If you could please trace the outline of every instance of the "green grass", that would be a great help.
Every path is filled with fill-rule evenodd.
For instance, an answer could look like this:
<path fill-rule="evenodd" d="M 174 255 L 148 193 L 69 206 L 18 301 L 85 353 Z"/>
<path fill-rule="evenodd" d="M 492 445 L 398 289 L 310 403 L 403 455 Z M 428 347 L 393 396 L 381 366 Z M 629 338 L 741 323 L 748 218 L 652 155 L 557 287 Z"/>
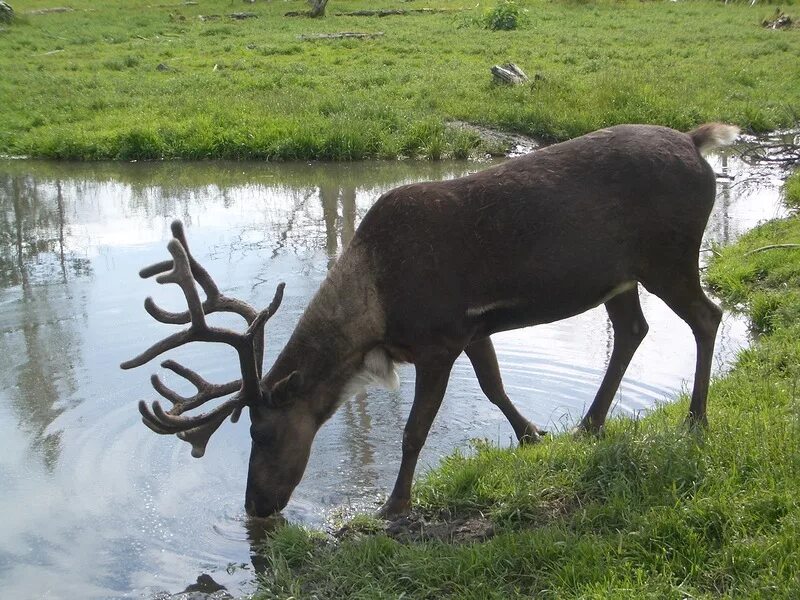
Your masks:
<path fill-rule="evenodd" d="M 304 2 L 259 2 L 245 5 L 227 0 L 203 0 L 197 4 L 72 0 L 73 12 L 35 15 L 30 10 L 53 5 L 45 1 L 19 0 L 13 3 L 19 18 L 0 32 L 0 154 L 86 159 L 226 158 L 291 159 L 351 159 L 404 156 L 441 157 L 474 153 L 481 142 L 473 134 L 455 133 L 445 124 L 454 120 L 474 122 L 556 141 L 618 122 L 650 122 L 686 129 L 706 120 L 724 120 L 756 132 L 796 124 L 800 107 L 800 29 L 773 31 L 759 26 L 773 8 L 707 1 L 679 2 L 519 0 L 516 4 L 525 16 L 513 31 L 492 31 L 481 24 L 496 4 L 448 0 L 413 5 L 389 0 L 332 1 L 325 19 L 284 18 L 286 10 L 305 10 Z M 537 78 L 532 85 L 502 87 L 491 84 L 490 65 L 512 61 Z M 424 6 L 455 9 L 447 13 L 385 17 L 342 17 L 334 13 L 364 8 L 414 8 Z M 384 32 L 373 39 L 301 41 L 299 35 L 345 31 Z M 237 22 L 226 15 L 243 9 L 260 16 Z M 199 15 L 221 14 L 221 18 L 201 21 Z"/>
<path fill-rule="evenodd" d="M 795 210 L 800 209 L 800 168 L 798 168 L 788 177 L 784 187 L 785 203 L 791 208 Z"/>
<path fill-rule="evenodd" d="M 680 426 L 687 409 L 686 399 L 659 408 L 641 420 L 612 419 L 602 439 L 575 439 L 567 435 L 555 436 L 536 446 L 507 450 L 479 442 L 470 453 L 455 453 L 415 485 L 415 501 L 423 514 L 482 515 L 492 520 L 498 535 L 481 543 L 401 543 L 382 534 L 362 535 L 336 542 L 293 525 L 278 530 L 265 547 L 270 567 L 263 577 L 258 597 L 335 598 L 613 598 L 695 598 L 792 599 L 800 597 L 800 282 L 800 251 L 779 249 L 746 254 L 754 248 L 800 240 L 800 216 L 759 226 L 714 259 L 707 275 L 717 294 L 747 311 L 766 333 L 740 355 L 729 374 L 713 382 L 709 402 L 710 429 L 702 435 Z M 761 306 L 761 293 L 775 299 L 766 312 Z M 367 532 L 375 529 L 374 523 L 364 518 Z"/>
<path fill-rule="evenodd" d="M 743 308 L 750 318 L 754 329 L 762 333 L 789 329 L 800 321 L 800 217 L 768 222 L 744 235 L 736 245 L 720 249 L 720 257 L 712 262 L 706 275 L 707 281 L 712 290 L 728 304 Z M 793 199 L 789 196 L 791 179 L 785 190 L 787 203 Z"/>

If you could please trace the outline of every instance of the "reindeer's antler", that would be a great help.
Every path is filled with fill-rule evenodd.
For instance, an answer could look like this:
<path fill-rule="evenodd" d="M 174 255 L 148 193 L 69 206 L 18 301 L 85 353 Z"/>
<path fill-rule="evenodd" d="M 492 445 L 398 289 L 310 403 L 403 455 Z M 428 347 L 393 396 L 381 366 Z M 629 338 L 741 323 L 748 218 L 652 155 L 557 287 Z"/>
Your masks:
<path fill-rule="evenodd" d="M 263 393 L 260 384 L 263 355 L 263 332 L 266 321 L 277 311 L 283 297 L 284 283 L 279 284 L 270 306 L 259 312 L 244 301 L 223 296 L 208 273 L 191 255 L 181 221 L 174 221 L 171 227 L 174 238 L 168 243 L 168 249 L 174 260 L 161 262 L 142 269 L 139 276 L 146 278 L 157 275 L 156 281 L 161 284 L 174 283 L 181 287 L 188 305 L 188 310 L 181 313 L 174 313 L 161 309 L 149 296 L 145 301 L 145 310 L 159 322 L 171 324 L 191 324 L 188 328 L 171 335 L 156 343 L 136 357 L 121 364 L 121 368 L 128 369 L 143 365 L 162 353 L 194 341 L 227 343 L 238 352 L 242 379 L 222 384 L 209 383 L 194 371 L 170 359 L 162 363 L 163 367 L 186 379 L 198 390 L 192 397 L 183 397 L 163 384 L 157 375 L 151 376 L 151 383 L 157 392 L 172 403 L 173 407 L 165 412 L 158 401 L 152 402 L 152 409 L 142 400 L 138 405 L 144 424 L 158 434 L 175 434 L 192 445 L 192 456 L 199 457 L 203 455 L 209 438 L 229 415 L 235 423 L 245 406 L 261 401 Z M 209 327 L 204 316 L 214 312 L 231 312 L 241 315 L 248 324 L 247 330 L 241 334 L 228 329 Z M 234 395 L 210 412 L 190 417 L 181 414 L 210 401 L 230 394 Z M 202 303 L 194 282 L 200 285 L 208 298 Z"/>

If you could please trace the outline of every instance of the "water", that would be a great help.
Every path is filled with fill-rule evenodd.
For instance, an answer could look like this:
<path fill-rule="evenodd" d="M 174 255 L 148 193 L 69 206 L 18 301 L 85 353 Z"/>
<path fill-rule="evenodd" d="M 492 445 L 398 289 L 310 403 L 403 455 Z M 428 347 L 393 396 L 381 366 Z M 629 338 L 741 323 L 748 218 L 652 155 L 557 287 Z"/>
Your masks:
<path fill-rule="evenodd" d="M 380 192 L 408 181 L 452 177 L 483 167 L 474 163 L 258 164 L 229 163 L 77 164 L 5 161 L 0 163 L 0 378 L 0 588 L 8 598 L 68 598 L 151 597 L 159 591 L 179 592 L 206 572 L 236 595 L 251 592 L 253 572 L 243 503 L 249 444 L 246 422 L 224 425 L 215 435 L 203 460 L 191 459 L 188 446 L 174 438 L 154 435 L 140 423 L 136 401 L 155 398 L 147 380 L 155 365 L 124 373 L 117 366 L 173 329 L 153 321 L 142 309 L 143 297 L 153 294 L 162 306 L 183 310 L 178 293 L 137 277 L 138 268 L 165 259 L 171 219 L 183 219 L 193 249 L 225 293 L 264 307 L 279 281 L 288 282 L 282 308 L 268 324 L 267 363 L 277 354 L 337 252 L 347 243 L 360 219 Z M 284 514 L 291 520 L 321 527 L 334 511 L 371 510 L 392 485 L 399 464 L 401 433 L 413 394 L 413 370 L 403 367 L 399 392 L 375 391 L 346 403 L 317 436 L 308 470 Z M 599 385 L 613 339 L 602 307 L 561 323 L 505 333 L 494 337 L 508 392 L 523 413 L 544 428 L 564 428 L 579 418 Z M 651 330 L 631 365 L 614 405 L 616 414 L 636 414 L 684 389 L 694 369 L 694 343 L 689 329 L 656 298 L 643 293 L 642 305 Z M 417 473 L 435 465 L 440 457 L 478 437 L 510 445 L 513 432 L 497 409 L 482 396 L 468 362 L 462 358 L 455 367 L 445 400 L 423 453 Z M 718 203 L 708 228 L 708 242 L 727 243 L 760 221 L 782 215 L 775 177 L 763 176 L 751 182 L 742 164 L 715 159 L 715 169 L 734 174 L 720 179 Z M 170 355 L 216 382 L 238 377 L 237 363 L 229 349 L 195 343 Z M 721 371 L 749 340 L 744 321 L 726 314 L 717 344 L 716 369 Z"/>

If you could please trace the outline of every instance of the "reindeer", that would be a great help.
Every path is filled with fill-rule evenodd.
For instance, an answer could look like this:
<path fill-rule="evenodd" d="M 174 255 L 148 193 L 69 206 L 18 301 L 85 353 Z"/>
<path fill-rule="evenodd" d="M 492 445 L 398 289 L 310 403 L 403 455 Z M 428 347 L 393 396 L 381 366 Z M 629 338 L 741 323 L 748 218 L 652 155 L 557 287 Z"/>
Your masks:
<path fill-rule="evenodd" d="M 453 362 L 463 351 L 472 363 L 483 393 L 504 413 L 520 443 L 537 441 L 543 433 L 517 410 L 505 392 L 490 335 L 496 332 L 562 320 L 604 303 L 614 331 L 614 345 L 607 371 L 591 405 L 577 428 L 594 434 L 600 431 L 623 374 L 649 328 L 639 304 L 638 283 L 661 299 L 690 326 L 696 340 L 697 358 L 688 422 L 704 426 L 714 343 L 722 311 L 702 292 L 697 261 L 701 240 L 715 197 L 715 174 L 699 151 L 734 141 L 738 128 L 712 122 L 685 134 L 660 126 L 624 125 L 606 128 L 455 180 L 404 185 L 384 194 L 366 214 L 353 239 L 331 269 L 271 368 L 262 376 L 264 326 L 280 305 L 284 287 L 280 283 L 269 306 L 261 311 L 220 293 L 207 271 L 192 257 L 180 221 L 172 224 L 173 239 L 167 244 L 172 259 L 141 270 L 140 275 L 181 286 L 189 310 L 171 314 L 147 299 L 144 308 L 159 322 L 190 325 L 121 365 L 125 369 L 140 366 L 168 350 L 195 341 L 226 343 L 237 350 L 242 379 L 213 385 L 188 368 L 169 360 L 161 364 L 198 388 L 194 396 L 182 397 L 152 376 L 153 388 L 174 405 L 166 412 L 158 402 L 138 404 L 144 424 L 159 434 L 175 434 L 192 445 L 194 457 L 202 456 L 209 438 L 229 415 L 235 422 L 244 408 L 249 408 L 252 441 L 245 504 L 248 515 L 267 516 L 284 508 L 304 472 L 316 432 L 344 400 L 373 382 L 397 387 L 396 362 L 413 363 L 416 375 L 414 400 L 402 438 L 402 459 L 395 486 L 378 514 L 389 519 L 411 511 L 411 487 L 417 459 L 444 395 Z M 221 311 L 239 313 L 249 325 L 243 334 L 207 325 L 205 315 Z M 181 413 L 230 394 L 230 398 L 209 413 L 191 417 Z M 208 298 L 201 302 L 195 280 Z"/>

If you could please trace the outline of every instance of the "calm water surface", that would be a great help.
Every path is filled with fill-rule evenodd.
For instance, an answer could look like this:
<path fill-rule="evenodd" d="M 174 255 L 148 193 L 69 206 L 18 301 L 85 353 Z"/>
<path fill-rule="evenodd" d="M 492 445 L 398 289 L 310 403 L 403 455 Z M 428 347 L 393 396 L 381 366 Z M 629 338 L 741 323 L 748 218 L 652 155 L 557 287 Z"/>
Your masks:
<path fill-rule="evenodd" d="M 178 311 L 185 308 L 177 291 L 137 278 L 140 267 L 165 259 L 171 219 L 184 220 L 194 252 L 226 293 L 264 307 L 279 281 L 288 282 L 282 308 L 268 324 L 267 363 L 278 353 L 332 260 L 351 237 L 357 223 L 381 192 L 412 180 L 451 178 L 483 167 L 474 163 L 262 164 L 77 164 L 0 161 L 0 515 L 0 587 L 7 598 L 72 598 L 151 597 L 160 591 L 179 592 L 206 572 L 236 595 L 252 591 L 251 550 L 242 506 L 250 442 L 246 417 L 237 425 L 226 423 L 215 435 L 203 460 L 191 459 L 188 446 L 174 437 L 156 436 L 141 424 L 135 403 L 155 397 L 147 380 L 155 365 L 124 373 L 117 366 L 172 330 L 152 320 L 141 307 L 145 296 L 154 295 L 160 304 Z M 321 527 L 334 510 L 370 510 L 390 488 L 399 465 L 401 433 L 413 394 L 413 370 L 404 366 L 399 392 L 371 391 L 367 398 L 347 401 L 317 435 L 308 469 L 284 514 L 293 521 Z M 591 401 L 611 351 L 611 330 L 602 307 L 567 321 L 494 336 L 508 392 L 524 414 L 547 429 L 570 426 Z M 694 343 L 690 330 L 657 299 L 644 293 L 642 303 L 651 330 L 631 365 L 617 398 L 616 414 L 636 414 L 684 389 L 694 369 Z M 440 457 L 480 436 L 508 446 L 513 433 L 498 410 L 482 396 L 468 362 L 462 358 L 455 367 L 445 401 L 425 447 L 418 472 L 435 465 Z M 751 182 L 734 159 L 726 167 L 716 158 L 716 170 L 728 169 L 735 177 L 720 179 L 718 202 L 707 231 L 708 242 L 727 243 L 758 222 L 781 215 L 775 178 Z M 231 350 L 195 343 L 170 354 L 215 382 L 240 376 Z M 719 372 L 748 340 L 745 322 L 727 315 L 718 338 L 716 367 Z"/>

